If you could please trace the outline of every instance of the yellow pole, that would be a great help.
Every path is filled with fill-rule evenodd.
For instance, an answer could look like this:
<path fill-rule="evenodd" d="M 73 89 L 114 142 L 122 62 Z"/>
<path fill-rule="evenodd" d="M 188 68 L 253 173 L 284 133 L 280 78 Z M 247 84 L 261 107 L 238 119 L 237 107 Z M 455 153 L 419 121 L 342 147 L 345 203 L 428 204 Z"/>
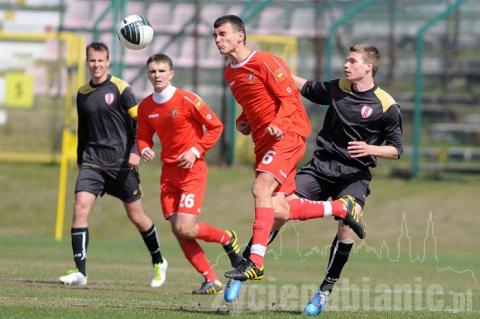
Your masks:
<path fill-rule="evenodd" d="M 58 196 L 56 217 L 55 236 L 55 240 L 59 241 L 62 240 L 63 236 L 64 216 L 66 197 L 66 188 L 68 176 L 68 155 L 66 151 L 69 142 L 67 137 L 69 134 L 68 127 L 64 127 L 62 137 L 62 150 L 60 162 L 59 187 L 58 192 Z"/>
<path fill-rule="evenodd" d="M 72 113 L 73 111 L 73 102 L 74 92 L 83 84 L 85 71 L 84 66 L 84 62 L 82 55 L 84 44 L 84 39 L 73 34 L 61 33 L 59 39 L 67 42 L 67 53 L 68 81 L 67 85 L 64 127 L 62 131 L 62 147 L 60 161 L 60 168 L 56 218 L 55 231 L 55 240 L 60 241 L 63 237 L 63 233 L 65 212 L 68 176 L 68 168 L 70 160 L 75 159 L 76 137 L 73 128 L 75 124 L 73 121 L 74 117 Z M 76 73 L 72 72 L 72 67 L 76 67 Z"/>

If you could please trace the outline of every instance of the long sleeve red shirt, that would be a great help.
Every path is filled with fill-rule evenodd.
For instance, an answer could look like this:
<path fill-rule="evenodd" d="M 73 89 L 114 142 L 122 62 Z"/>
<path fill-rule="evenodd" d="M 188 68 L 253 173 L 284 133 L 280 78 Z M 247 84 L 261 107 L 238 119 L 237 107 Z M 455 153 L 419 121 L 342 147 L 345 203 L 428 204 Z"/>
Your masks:
<path fill-rule="evenodd" d="M 153 94 L 145 98 L 140 104 L 138 110 L 138 118 L 137 141 L 140 154 L 144 148 L 148 147 L 152 148 L 154 144 L 153 140 L 154 132 L 158 135 L 162 148 L 160 159 L 165 163 L 175 163 L 179 155 L 193 147 L 198 151 L 201 157 L 217 142 L 223 130 L 223 126 L 220 120 L 207 104 L 199 97 L 193 93 L 172 87 L 175 91 L 172 97 L 167 101 L 163 103 L 156 103 L 153 98 Z"/>
<path fill-rule="evenodd" d="M 225 68 L 224 77 L 237 101 L 243 109 L 241 119 L 248 121 L 252 130 L 252 136 L 256 150 L 272 139 L 266 132 L 266 128 L 270 123 L 279 127 L 283 133 L 296 133 L 306 138 L 310 133 L 311 126 L 298 91 L 288 68 L 281 59 L 268 52 L 253 51 L 243 62 L 235 64 L 231 63 Z"/>

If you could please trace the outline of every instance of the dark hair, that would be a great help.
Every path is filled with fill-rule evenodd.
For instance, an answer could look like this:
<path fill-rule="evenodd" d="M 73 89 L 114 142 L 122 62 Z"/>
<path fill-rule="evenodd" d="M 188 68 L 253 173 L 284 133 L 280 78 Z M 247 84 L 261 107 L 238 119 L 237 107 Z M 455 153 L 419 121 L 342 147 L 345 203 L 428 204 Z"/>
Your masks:
<path fill-rule="evenodd" d="M 173 70 L 173 63 L 170 57 L 164 54 L 161 53 L 150 56 L 147 60 L 146 64 L 147 68 L 149 64 L 153 62 L 164 62 L 168 64 L 171 70 Z"/>
<path fill-rule="evenodd" d="M 239 17 L 235 15 L 225 15 L 216 19 L 214 23 L 214 29 L 215 29 L 227 23 L 231 24 L 233 28 L 240 32 L 243 32 L 244 36 L 244 38 L 243 43 L 246 44 L 246 40 L 247 36 L 244 23 L 242 19 Z"/>
<path fill-rule="evenodd" d="M 88 53 L 90 49 L 97 51 L 106 51 L 107 55 L 107 60 L 109 60 L 109 49 L 107 45 L 102 42 L 93 42 L 86 46 L 86 59 L 88 59 Z"/>
<path fill-rule="evenodd" d="M 381 56 L 379 50 L 374 46 L 369 44 L 361 43 L 357 44 L 350 47 L 350 52 L 356 52 L 361 54 L 365 62 L 373 64 L 372 65 L 372 76 L 375 76 L 379 68 L 380 64 L 380 60 Z"/>

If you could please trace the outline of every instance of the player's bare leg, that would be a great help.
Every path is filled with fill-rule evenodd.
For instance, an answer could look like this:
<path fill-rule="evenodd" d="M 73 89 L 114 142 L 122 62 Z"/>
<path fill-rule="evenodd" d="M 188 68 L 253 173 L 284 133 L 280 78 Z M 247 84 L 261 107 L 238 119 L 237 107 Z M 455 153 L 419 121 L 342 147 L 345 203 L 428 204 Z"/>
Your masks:
<path fill-rule="evenodd" d="M 199 289 L 192 292 L 195 294 L 215 294 L 221 292 L 224 288 L 218 279 L 211 265 L 200 246 L 195 239 L 200 239 L 209 242 L 216 242 L 222 244 L 233 263 L 231 256 L 232 254 L 236 259 L 240 259 L 237 235 L 232 231 L 223 231 L 205 223 L 197 223 L 196 216 L 192 215 L 176 213 L 169 220 L 171 223 L 173 233 L 175 234 L 186 257 L 198 272 L 203 275 L 205 281 Z"/>
<path fill-rule="evenodd" d="M 141 200 L 139 199 L 132 202 L 124 202 L 124 206 L 128 217 L 136 227 L 140 233 L 147 248 L 151 255 L 151 259 L 153 267 L 154 276 L 149 285 L 153 288 L 157 288 L 163 285 L 166 280 L 166 274 L 168 266 L 167 260 L 163 258 L 161 252 L 156 228 L 149 216 L 145 214 Z"/>
<path fill-rule="evenodd" d="M 272 228 L 268 241 L 267 246 L 274 240 L 283 224 L 288 221 L 288 211 L 289 207 L 286 201 L 286 197 L 284 193 L 275 193 L 272 198 L 272 202 L 274 210 L 275 219 Z M 224 294 L 224 298 L 226 302 L 232 302 L 237 299 L 240 293 L 240 290 L 243 282 L 239 280 L 229 279 L 225 287 Z M 250 251 L 252 243 L 252 239 L 251 238 L 242 254 L 243 260 L 248 260 L 250 256 Z"/>
<path fill-rule="evenodd" d="M 273 175 L 263 172 L 258 172 L 252 190 L 255 202 L 255 219 L 253 227 L 252 245 L 251 247 L 250 258 L 241 263 L 236 269 L 226 272 L 225 275 L 228 278 L 238 280 L 262 280 L 264 271 L 263 261 L 270 233 L 272 228 L 274 217 L 272 194 L 279 184 Z"/>

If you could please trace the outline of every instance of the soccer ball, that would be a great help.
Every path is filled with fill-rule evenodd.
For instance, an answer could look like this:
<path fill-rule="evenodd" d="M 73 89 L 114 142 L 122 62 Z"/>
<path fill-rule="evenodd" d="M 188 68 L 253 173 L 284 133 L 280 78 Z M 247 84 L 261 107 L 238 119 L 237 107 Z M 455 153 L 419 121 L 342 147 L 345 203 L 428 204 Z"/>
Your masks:
<path fill-rule="evenodd" d="M 139 50 L 145 48 L 152 41 L 154 32 L 152 27 L 149 22 L 146 18 L 140 15 L 131 15 L 124 18 L 121 23 L 118 33 L 118 37 L 120 41 L 123 46 L 129 49 L 135 50 Z"/>

